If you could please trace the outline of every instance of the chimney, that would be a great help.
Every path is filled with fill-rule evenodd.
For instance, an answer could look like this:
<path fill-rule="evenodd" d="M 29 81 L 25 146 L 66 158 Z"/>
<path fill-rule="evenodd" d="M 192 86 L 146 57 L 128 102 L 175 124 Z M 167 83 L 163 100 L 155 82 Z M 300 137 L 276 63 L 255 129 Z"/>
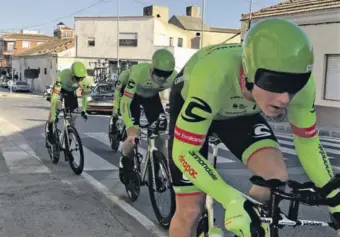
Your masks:
<path fill-rule="evenodd" d="M 196 17 L 200 17 L 200 7 L 198 6 L 189 6 L 187 7 L 186 8 L 186 16 Z"/>
<path fill-rule="evenodd" d="M 164 7 L 152 5 L 143 8 L 143 16 L 152 16 L 161 19 L 163 21 L 168 22 L 169 18 L 169 12 L 168 7 Z"/>

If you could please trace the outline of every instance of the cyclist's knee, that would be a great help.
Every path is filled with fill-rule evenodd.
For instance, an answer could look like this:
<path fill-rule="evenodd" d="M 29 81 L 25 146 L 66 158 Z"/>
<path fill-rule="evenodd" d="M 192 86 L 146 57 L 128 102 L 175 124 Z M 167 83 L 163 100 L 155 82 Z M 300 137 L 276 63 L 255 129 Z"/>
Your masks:
<path fill-rule="evenodd" d="M 179 195 L 176 196 L 176 210 L 175 214 L 174 219 L 178 219 L 182 221 L 184 224 L 184 222 L 188 225 L 193 225 L 198 219 L 202 213 L 205 197 L 204 193 L 200 193 L 198 194 L 186 196 L 184 194 L 183 196 Z"/>
<path fill-rule="evenodd" d="M 270 179 L 274 178 L 279 179 L 286 181 L 288 178 L 288 174 L 283 155 L 281 151 L 277 148 L 272 147 L 268 148 L 263 148 L 256 151 L 248 158 L 247 163 L 248 168 L 255 174 L 263 177 L 266 179 Z"/>

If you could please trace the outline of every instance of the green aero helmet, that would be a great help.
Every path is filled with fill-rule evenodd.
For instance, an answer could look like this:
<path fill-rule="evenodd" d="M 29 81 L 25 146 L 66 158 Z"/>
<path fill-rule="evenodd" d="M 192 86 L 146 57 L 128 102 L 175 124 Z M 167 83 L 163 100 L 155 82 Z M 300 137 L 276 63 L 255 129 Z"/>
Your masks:
<path fill-rule="evenodd" d="M 86 68 L 83 63 L 82 63 L 78 61 L 77 61 L 73 63 L 71 67 L 71 70 L 74 78 L 78 81 L 86 77 L 87 76 L 87 72 Z"/>
<path fill-rule="evenodd" d="M 159 77 L 167 78 L 168 77 L 171 75 L 175 67 L 175 59 L 172 53 L 169 51 L 165 49 L 160 49 L 156 51 L 155 51 L 152 57 L 152 63 L 154 71 L 153 73 Z"/>
<path fill-rule="evenodd" d="M 311 42 L 305 32 L 297 25 L 291 21 L 280 18 L 270 18 L 258 22 L 252 26 L 246 34 L 243 43 L 243 47 L 242 62 L 244 71 L 247 78 L 247 88 L 251 89 L 254 83 L 259 87 L 267 91 L 278 93 L 289 92 L 287 93 L 294 94 L 301 90 L 306 84 L 311 74 L 313 63 L 313 50 Z"/>

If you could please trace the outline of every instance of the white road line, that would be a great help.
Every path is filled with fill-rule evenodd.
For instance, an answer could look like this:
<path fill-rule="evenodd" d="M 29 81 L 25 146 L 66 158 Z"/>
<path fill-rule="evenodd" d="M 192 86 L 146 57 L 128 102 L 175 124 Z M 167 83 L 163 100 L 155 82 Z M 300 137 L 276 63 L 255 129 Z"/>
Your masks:
<path fill-rule="evenodd" d="M 329 153 L 333 154 L 340 155 L 340 150 L 336 150 L 327 148 L 325 148 L 326 152 Z M 289 141 L 286 141 L 278 139 L 279 143 L 281 144 L 294 146 L 294 143 Z M 295 154 L 296 156 L 296 151 Z M 284 146 L 283 148 L 285 148 Z"/>
<path fill-rule="evenodd" d="M 90 171 L 109 170 L 118 170 L 118 168 L 101 157 L 84 146 L 83 145 L 84 155 L 84 171 Z"/>
<path fill-rule="evenodd" d="M 98 132 L 100 133 L 84 133 L 85 135 L 97 140 L 98 141 L 103 143 L 107 145 L 107 146 L 111 146 L 110 145 L 107 133 L 102 132 Z M 221 156 L 218 156 L 217 159 L 217 163 L 233 163 L 236 162 L 232 160 Z M 139 148 L 139 152 L 145 156 L 146 150 L 140 147 Z M 213 154 L 209 153 L 209 157 L 212 157 L 212 155 Z M 220 148 L 218 149 L 223 149 L 221 148 Z"/>
<path fill-rule="evenodd" d="M 339 142 L 340 144 L 340 139 L 336 138 L 328 137 L 319 136 L 321 142 L 323 143 L 328 142 L 333 143 L 337 143 L 336 146 Z M 279 137 L 290 139 L 292 140 L 293 139 L 293 135 L 291 134 L 275 133 L 276 136 Z M 334 146 L 333 144 L 332 146 Z"/>
<path fill-rule="evenodd" d="M 7 166 L 9 170 L 9 173 L 17 174 L 18 173 L 22 174 L 41 173 L 49 173 L 50 171 L 42 162 L 31 147 L 27 144 L 25 138 L 21 134 L 21 129 L 4 119 L 0 117 L 0 135 L 4 136 L 6 139 L 2 140 L 0 144 L 0 150 L 1 150 Z"/>
<path fill-rule="evenodd" d="M 86 172 L 83 172 L 81 175 L 96 189 L 103 194 L 113 203 L 117 205 L 128 214 L 142 225 L 149 231 L 160 237 L 165 237 L 168 235 L 160 229 L 148 218 L 136 209 L 115 195 L 104 185 L 98 181 Z"/>
<path fill-rule="evenodd" d="M 100 156 L 93 152 L 89 149 L 83 145 L 84 157 L 84 171 L 92 171 L 111 170 L 118 170 L 118 168 L 104 159 Z M 40 134 L 44 137 L 44 133 Z M 77 161 L 77 158 L 75 158 L 75 161 Z"/>

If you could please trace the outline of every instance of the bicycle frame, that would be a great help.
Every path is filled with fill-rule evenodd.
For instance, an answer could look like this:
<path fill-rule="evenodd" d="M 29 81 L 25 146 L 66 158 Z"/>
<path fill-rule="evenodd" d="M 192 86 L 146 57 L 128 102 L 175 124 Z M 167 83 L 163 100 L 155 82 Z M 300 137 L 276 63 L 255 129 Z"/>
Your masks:
<path fill-rule="evenodd" d="M 167 135 L 165 134 L 155 134 L 151 132 L 150 132 L 148 128 L 147 134 L 142 132 L 141 138 L 147 138 L 147 142 L 148 146 L 147 150 L 146 155 L 142 161 L 143 167 L 144 168 L 140 169 L 140 162 L 138 159 L 138 168 L 140 172 L 141 170 L 141 181 L 143 185 L 146 184 L 146 175 L 149 168 L 148 165 L 150 160 L 150 163 L 152 171 L 152 178 L 154 189 L 156 190 L 155 170 L 155 164 L 153 158 L 153 152 L 158 150 L 155 145 L 155 139 L 160 136 L 163 135 Z M 148 126 L 149 125 L 144 125 L 143 127 L 141 124 L 140 128 L 147 128 Z M 136 146 L 135 151 L 136 151 L 136 155 L 138 155 L 138 146 Z"/>
<path fill-rule="evenodd" d="M 63 126 L 60 136 L 58 133 L 58 138 L 60 146 L 61 144 L 61 149 L 64 150 L 65 150 L 66 147 L 64 146 L 65 140 L 69 149 L 69 136 L 68 131 L 67 129 L 70 124 L 69 120 L 72 119 L 72 112 L 66 112 L 66 109 L 64 108 L 61 109 L 57 111 L 59 111 L 57 114 L 58 118 L 63 119 Z M 60 115 L 61 111 L 63 113 Z M 76 114 L 75 112 L 74 114 Z"/>

